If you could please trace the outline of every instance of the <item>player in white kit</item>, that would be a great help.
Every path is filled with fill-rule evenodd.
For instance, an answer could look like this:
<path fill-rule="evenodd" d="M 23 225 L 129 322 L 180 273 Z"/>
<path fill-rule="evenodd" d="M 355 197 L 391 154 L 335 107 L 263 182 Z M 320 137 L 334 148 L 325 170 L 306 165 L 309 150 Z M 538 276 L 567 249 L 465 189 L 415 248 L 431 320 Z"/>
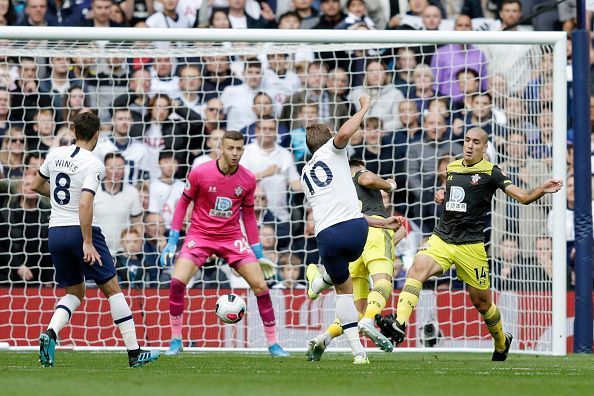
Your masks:
<path fill-rule="evenodd" d="M 103 164 L 91 153 L 98 141 L 100 122 L 98 117 L 89 111 L 77 115 L 74 119 L 75 134 L 77 139 L 76 145 L 59 147 L 51 151 L 42 165 L 32 184 L 32 189 L 42 195 L 50 197 L 51 203 L 48 244 L 58 283 L 67 293 L 59 301 L 46 331 L 41 334 L 39 360 L 44 367 L 53 367 L 56 342 L 59 331 L 68 323 L 72 315 L 81 303 L 85 294 L 85 278 L 92 279 L 101 290 L 108 300 L 113 320 L 118 327 L 128 351 L 129 365 L 134 368 L 156 360 L 159 356 L 159 351 L 145 351 L 140 349 L 137 341 L 134 322 L 131 310 L 118 284 L 113 260 L 101 231 L 93 219 L 93 206 L 94 196 L 103 178 L 105 169 Z"/>
<path fill-rule="evenodd" d="M 368 231 L 368 220 L 373 227 L 394 228 L 397 224 L 389 224 L 391 220 L 371 218 L 367 220 L 362 216 L 356 191 L 352 180 L 346 147 L 352 136 L 359 128 L 365 115 L 369 109 L 371 100 L 367 95 L 360 98 L 361 109 L 341 127 L 337 134 L 333 136 L 327 126 L 321 124 L 311 125 L 306 128 L 306 144 L 313 156 L 303 168 L 301 178 L 306 199 L 313 211 L 316 238 L 321 259 L 326 271 L 323 276 L 308 277 L 309 288 L 317 293 L 324 289 L 334 287 L 336 291 L 336 313 L 353 353 L 355 364 L 365 364 L 369 363 L 359 337 L 359 331 L 369 337 L 384 351 L 392 351 L 392 343 L 373 326 L 365 326 L 358 323 L 358 313 L 353 300 L 353 287 L 349 272 L 349 263 L 360 257 L 366 242 Z"/>

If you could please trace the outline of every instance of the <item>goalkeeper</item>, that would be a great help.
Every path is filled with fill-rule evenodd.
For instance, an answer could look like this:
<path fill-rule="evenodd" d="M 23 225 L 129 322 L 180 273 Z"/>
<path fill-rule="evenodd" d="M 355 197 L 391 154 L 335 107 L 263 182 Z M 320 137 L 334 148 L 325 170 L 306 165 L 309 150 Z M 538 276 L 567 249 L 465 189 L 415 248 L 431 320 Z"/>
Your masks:
<path fill-rule="evenodd" d="M 547 193 L 554 193 L 560 190 L 563 184 L 562 180 L 549 179 L 535 189 L 527 191 L 513 184 L 505 172 L 495 165 L 483 159 L 487 148 L 488 134 L 482 128 L 472 128 L 464 136 L 463 159 L 451 162 L 447 167 L 447 178 L 445 192 L 442 188 L 435 193 L 435 201 L 439 204 L 446 203 L 438 224 L 423 249 L 418 252 L 408 273 L 406 281 L 398 300 L 396 318 L 376 316 L 376 321 L 384 334 L 391 336 L 397 345 L 404 340 L 406 326 L 417 303 L 422 285 L 429 277 L 443 273 L 455 263 L 459 278 L 467 284 L 470 298 L 473 304 L 482 316 L 488 329 L 494 340 L 493 361 L 506 361 L 513 338 L 511 334 L 503 332 L 500 312 L 492 300 L 489 288 L 489 271 L 483 233 L 485 218 L 491 207 L 491 199 L 498 188 L 510 197 L 523 204 L 528 204 L 537 200 Z"/>
<path fill-rule="evenodd" d="M 361 319 L 359 325 L 374 327 L 374 317 L 384 309 L 393 289 L 394 237 L 394 230 L 370 227 L 363 253 L 357 260 L 349 264 L 349 271 L 353 284 L 353 298 Z M 396 190 L 396 184 L 392 179 L 385 180 L 365 168 L 365 164 L 362 160 L 351 159 L 349 163 L 362 213 L 367 217 L 384 219 L 388 217 L 382 199 L 381 191 L 392 192 Z M 307 360 L 318 361 L 333 338 L 340 336 L 342 332 L 341 323 L 337 320 L 327 328 L 326 332 L 317 336 L 308 343 Z M 306 275 L 308 282 L 308 296 L 313 299 L 317 298 L 321 290 L 329 288 L 331 284 L 325 282 L 316 265 L 311 263 L 307 268 Z M 373 287 L 370 292 L 370 276 L 373 281 Z"/>
<path fill-rule="evenodd" d="M 185 290 L 187 284 L 207 258 L 213 254 L 226 260 L 247 282 L 255 294 L 260 315 L 262 320 L 270 354 L 274 357 L 289 356 L 277 342 L 275 316 L 271 299 L 265 279 L 276 275 L 276 265 L 264 258 L 261 244 L 258 240 L 258 231 L 254 208 L 254 193 L 256 186 L 256 180 L 253 174 L 239 164 L 244 148 L 244 137 L 240 132 L 228 131 L 222 136 L 221 158 L 206 163 L 192 170 L 189 174 L 183 194 L 175 209 L 168 241 L 160 260 L 161 266 L 170 264 L 174 255 L 183 221 L 190 202 L 194 202 L 189 230 L 174 269 L 170 288 L 169 303 L 172 338 L 167 355 L 175 355 L 182 352 L 182 330 Z M 250 246 L 241 232 L 240 217 L 243 221 Z"/>

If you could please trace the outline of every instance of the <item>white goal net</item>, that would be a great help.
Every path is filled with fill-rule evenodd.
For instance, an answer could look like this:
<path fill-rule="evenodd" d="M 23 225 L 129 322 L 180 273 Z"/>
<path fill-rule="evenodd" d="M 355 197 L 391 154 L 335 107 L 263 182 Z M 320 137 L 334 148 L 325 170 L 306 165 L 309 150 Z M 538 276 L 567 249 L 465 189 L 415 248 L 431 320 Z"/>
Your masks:
<path fill-rule="evenodd" d="M 265 254 L 280 265 L 278 278 L 270 282 L 281 344 L 289 348 L 301 348 L 333 321 L 334 293 L 325 294 L 313 302 L 307 299 L 304 274 L 306 264 L 319 262 L 310 212 L 298 187 L 299 172 L 309 155 L 305 142 L 305 125 L 321 122 L 336 130 L 357 108 L 360 95 L 372 96 L 372 109 L 348 148 L 351 158 L 363 158 L 369 170 L 397 181 L 398 191 L 384 199 L 388 212 L 406 216 L 407 236 L 396 247 L 394 294 L 384 312 L 395 312 L 396 298 L 415 255 L 436 224 L 441 208 L 433 203 L 434 190 L 445 185 L 445 164 L 460 156 L 464 132 L 477 125 L 490 133 L 488 160 L 499 165 L 520 188 L 533 189 L 547 177 L 565 177 L 565 54 L 560 36 L 522 36 L 507 35 L 490 40 L 500 44 L 461 44 L 457 33 L 444 33 L 437 44 L 434 36 L 384 32 L 361 41 L 316 45 L 311 35 L 291 45 L 271 34 L 267 43 L 256 33 L 242 33 L 241 43 L 223 35 L 215 42 L 200 41 L 200 32 L 191 41 L 164 31 L 170 41 L 100 40 L 87 41 L 8 39 L 0 41 L 0 337 L 0 341 L 19 347 L 35 346 L 40 332 L 46 327 L 62 290 L 57 287 L 47 246 L 49 203 L 30 191 L 28 185 L 50 149 L 73 143 L 72 118 L 81 111 L 95 111 L 102 120 L 102 136 L 95 153 L 107 165 L 106 178 L 95 200 L 95 213 L 116 263 L 119 281 L 132 307 L 140 339 L 148 346 L 165 347 L 170 337 L 168 291 L 171 270 L 156 265 L 189 169 L 217 157 L 220 138 L 225 130 L 242 131 L 248 144 L 242 163 L 257 176 L 256 207 Z M 502 313 L 504 329 L 514 333 L 516 350 L 561 353 L 565 342 L 565 256 L 563 228 L 564 197 L 543 199 L 526 207 L 498 192 L 484 230 L 489 249 L 492 293 Z M 258 348 L 266 346 L 255 298 L 243 280 L 221 260 L 212 256 L 188 287 L 183 338 L 195 347 Z M 405 348 L 492 349 L 492 339 L 453 270 L 426 283 L 409 327 Z M 61 346 L 106 347 L 122 345 L 105 300 L 94 286 L 88 283 L 87 298 L 59 337 Z M 217 296 L 232 291 L 247 298 L 248 316 L 237 325 L 223 325 L 213 313 Z M 466 42 L 488 42 L 485 35 L 464 35 Z"/>

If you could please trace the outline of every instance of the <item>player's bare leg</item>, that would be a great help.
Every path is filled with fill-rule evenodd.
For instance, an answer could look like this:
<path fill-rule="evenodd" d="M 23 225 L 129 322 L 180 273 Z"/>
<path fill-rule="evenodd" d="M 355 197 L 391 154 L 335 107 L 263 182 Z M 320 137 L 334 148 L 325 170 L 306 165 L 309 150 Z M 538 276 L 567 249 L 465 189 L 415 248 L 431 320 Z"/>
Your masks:
<path fill-rule="evenodd" d="M 39 360 L 43 367 L 53 367 L 55 363 L 55 349 L 59 333 L 64 326 L 70 321 L 72 315 L 84 298 L 85 294 L 85 287 L 84 282 L 65 288 L 66 294 L 58 302 L 54 313 L 46 330 L 40 335 L 39 342 Z"/>
<path fill-rule="evenodd" d="M 193 261 L 185 258 L 179 258 L 174 267 L 174 271 L 171 279 L 169 299 L 170 323 L 172 337 L 169 348 L 165 355 L 177 355 L 183 351 L 182 330 L 186 286 L 198 270 L 198 268 Z"/>
<path fill-rule="evenodd" d="M 259 262 L 254 262 L 238 266 L 236 270 L 246 281 L 256 296 L 258 308 L 263 324 L 269 352 L 274 357 L 285 357 L 290 355 L 279 345 L 277 338 L 276 331 L 275 313 L 270 296 L 269 290 L 260 266 Z"/>
<path fill-rule="evenodd" d="M 112 277 L 108 282 L 98 286 L 108 300 L 112 317 L 115 323 L 119 329 L 128 353 L 129 363 L 130 367 L 139 367 L 158 359 L 160 355 L 159 350 L 143 350 L 139 347 L 136 335 L 135 325 L 131 310 L 121 290 L 116 277 Z"/>
<path fill-rule="evenodd" d="M 504 333 L 502 328 L 501 315 L 496 305 L 492 301 L 490 289 L 485 290 L 481 290 L 468 285 L 469 295 L 473 304 L 482 316 L 488 329 L 494 340 L 494 352 L 492 356 L 492 361 L 505 361 L 509 352 L 513 338 L 510 333 Z"/>
<path fill-rule="evenodd" d="M 406 326 L 413 311 L 417 304 L 423 283 L 430 277 L 443 272 L 441 266 L 430 256 L 423 254 L 418 254 L 415 258 L 413 264 L 407 274 L 405 284 L 399 296 L 397 307 L 397 314 L 396 318 L 388 316 L 383 318 L 381 315 L 376 315 L 375 319 L 383 334 L 392 338 L 396 345 L 400 344 L 404 340 Z"/>

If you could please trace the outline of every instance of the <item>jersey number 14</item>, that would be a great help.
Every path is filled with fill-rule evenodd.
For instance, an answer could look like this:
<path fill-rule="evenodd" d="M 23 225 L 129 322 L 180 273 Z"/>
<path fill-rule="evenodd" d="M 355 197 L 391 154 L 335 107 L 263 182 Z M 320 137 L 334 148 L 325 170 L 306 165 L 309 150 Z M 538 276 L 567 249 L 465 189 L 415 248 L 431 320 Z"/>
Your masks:
<path fill-rule="evenodd" d="M 311 181 L 317 186 L 321 188 L 329 185 L 333 179 L 333 175 L 330 169 L 327 164 L 322 161 L 317 161 L 311 169 L 309 173 L 310 177 L 308 177 L 307 172 L 303 172 L 303 179 L 308 188 L 310 195 L 314 195 L 315 191 Z M 326 176 L 324 180 L 320 180 L 317 175 L 316 171 L 319 167 L 324 171 Z"/>

